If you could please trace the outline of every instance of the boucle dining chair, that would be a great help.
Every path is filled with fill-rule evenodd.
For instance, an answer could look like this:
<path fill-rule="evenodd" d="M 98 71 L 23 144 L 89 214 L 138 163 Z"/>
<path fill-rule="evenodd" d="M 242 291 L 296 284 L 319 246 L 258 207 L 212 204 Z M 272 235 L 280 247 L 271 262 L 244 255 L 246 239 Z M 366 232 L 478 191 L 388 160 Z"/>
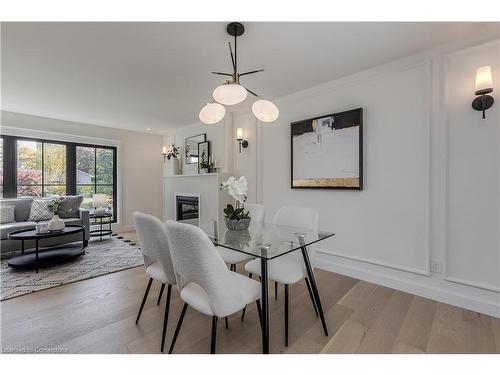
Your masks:
<path fill-rule="evenodd" d="M 289 301 L 289 285 L 294 284 L 304 279 L 317 317 L 318 311 L 313 295 L 312 288 L 307 276 L 307 272 L 302 254 L 294 252 L 268 262 L 268 278 L 274 281 L 285 285 L 285 346 L 288 346 Z M 279 209 L 274 218 L 274 224 L 303 228 L 307 228 L 313 232 L 317 232 L 319 216 L 316 210 L 305 207 L 284 206 Z M 252 260 L 245 265 L 245 270 L 251 274 L 261 275 L 260 264 L 260 260 Z M 312 267 L 314 267 L 314 258 L 315 254 L 314 245 L 307 248 Z"/>
<path fill-rule="evenodd" d="M 166 231 L 164 223 L 155 217 L 144 213 L 134 212 L 133 216 L 139 245 L 142 253 L 146 270 L 146 274 L 149 278 L 148 284 L 146 288 L 136 321 L 137 325 L 141 315 L 151 287 L 153 280 L 158 281 L 162 284 L 157 304 L 159 304 L 164 287 L 168 285 L 162 334 L 161 351 L 163 352 L 168 320 L 171 299 L 172 285 L 176 284 L 176 280 L 168 246 Z M 163 262 L 159 261 L 160 255 L 164 255 Z"/>
<path fill-rule="evenodd" d="M 256 302 L 260 318 L 260 304 L 261 284 L 254 280 L 229 270 L 206 234 L 198 227 L 173 221 L 166 221 L 167 236 L 178 287 L 180 291 L 180 298 L 185 302 L 178 321 L 168 353 L 173 351 L 187 308 L 189 306 L 201 313 L 212 317 L 210 354 L 215 353 L 217 324 L 218 319 L 227 317 L 240 310 L 249 303 Z M 167 261 L 166 256 L 160 256 L 160 262 L 164 257 Z"/>
<path fill-rule="evenodd" d="M 223 259 L 225 263 L 229 265 L 232 271 L 236 272 L 236 267 L 239 263 L 253 259 L 250 255 L 227 249 L 220 246 L 216 248 L 219 253 Z M 259 223 L 263 223 L 265 219 L 265 207 L 260 204 L 245 204 L 245 210 L 249 212 L 249 217 L 250 215 L 252 225 L 255 225 Z"/>

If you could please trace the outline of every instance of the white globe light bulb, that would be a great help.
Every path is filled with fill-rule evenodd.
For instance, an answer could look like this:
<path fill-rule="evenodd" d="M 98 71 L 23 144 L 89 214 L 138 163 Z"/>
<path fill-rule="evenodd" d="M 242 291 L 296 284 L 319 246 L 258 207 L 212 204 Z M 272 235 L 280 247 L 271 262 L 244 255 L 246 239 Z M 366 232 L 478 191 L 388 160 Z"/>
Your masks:
<path fill-rule="evenodd" d="M 252 106 L 252 111 L 256 118 L 263 122 L 272 122 L 276 120 L 279 116 L 279 111 L 275 104 L 267 100 L 260 99 L 255 102 Z"/>
<path fill-rule="evenodd" d="M 200 122 L 207 124 L 214 124 L 220 121 L 224 117 L 226 112 L 225 107 L 218 103 L 207 103 L 200 111 L 199 116 Z"/>
<path fill-rule="evenodd" d="M 219 103 L 226 105 L 235 105 L 242 102 L 246 99 L 247 95 L 247 90 L 242 86 L 236 83 L 231 83 L 227 84 L 224 84 L 217 86 L 213 92 L 213 98 Z"/>

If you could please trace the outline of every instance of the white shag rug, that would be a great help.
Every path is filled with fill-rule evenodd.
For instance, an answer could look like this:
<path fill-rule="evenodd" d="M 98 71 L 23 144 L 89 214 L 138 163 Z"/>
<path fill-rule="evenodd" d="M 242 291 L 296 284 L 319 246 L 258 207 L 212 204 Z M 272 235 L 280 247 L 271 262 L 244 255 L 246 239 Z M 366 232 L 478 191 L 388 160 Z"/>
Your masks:
<path fill-rule="evenodd" d="M 96 238 L 91 239 L 85 253 L 76 259 L 60 265 L 40 268 L 38 275 L 34 270 L 16 270 L 7 266 L 8 259 L 2 260 L 0 265 L 1 301 L 38 291 L 115 272 L 143 265 L 143 258 L 139 247 L 132 241 L 114 235 L 110 238 L 106 239 L 101 242 Z"/>

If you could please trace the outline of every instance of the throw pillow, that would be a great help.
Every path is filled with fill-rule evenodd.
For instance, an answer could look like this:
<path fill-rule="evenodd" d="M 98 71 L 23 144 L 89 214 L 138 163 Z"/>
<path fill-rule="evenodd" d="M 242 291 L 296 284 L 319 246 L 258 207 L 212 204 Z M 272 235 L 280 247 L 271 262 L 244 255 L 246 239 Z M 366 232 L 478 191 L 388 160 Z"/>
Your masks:
<path fill-rule="evenodd" d="M 14 222 L 14 211 L 15 207 L 13 206 L 1 206 L 0 209 L 0 222 L 1 224 L 10 223 Z"/>
<path fill-rule="evenodd" d="M 50 199 L 35 199 L 32 204 L 29 219 L 29 221 L 48 221 L 53 217 L 53 213 L 49 210 L 49 204 L 54 200 Z"/>
<path fill-rule="evenodd" d="M 83 195 L 77 196 L 64 196 L 60 202 L 58 213 L 59 218 L 79 218 L 79 210 L 81 205 L 83 201 Z"/>

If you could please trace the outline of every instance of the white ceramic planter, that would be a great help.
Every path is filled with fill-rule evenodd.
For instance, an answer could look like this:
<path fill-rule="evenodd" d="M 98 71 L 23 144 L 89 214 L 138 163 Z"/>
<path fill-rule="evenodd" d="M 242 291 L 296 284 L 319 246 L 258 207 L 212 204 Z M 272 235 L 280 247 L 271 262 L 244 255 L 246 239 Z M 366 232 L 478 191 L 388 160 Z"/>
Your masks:
<path fill-rule="evenodd" d="M 54 231 L 61 230 L 65 228 L 65 222 L 61 219 L 60 219 L 58 215 L 54 215 L 48 222 L 48 230 L 50 231 Z"/>

